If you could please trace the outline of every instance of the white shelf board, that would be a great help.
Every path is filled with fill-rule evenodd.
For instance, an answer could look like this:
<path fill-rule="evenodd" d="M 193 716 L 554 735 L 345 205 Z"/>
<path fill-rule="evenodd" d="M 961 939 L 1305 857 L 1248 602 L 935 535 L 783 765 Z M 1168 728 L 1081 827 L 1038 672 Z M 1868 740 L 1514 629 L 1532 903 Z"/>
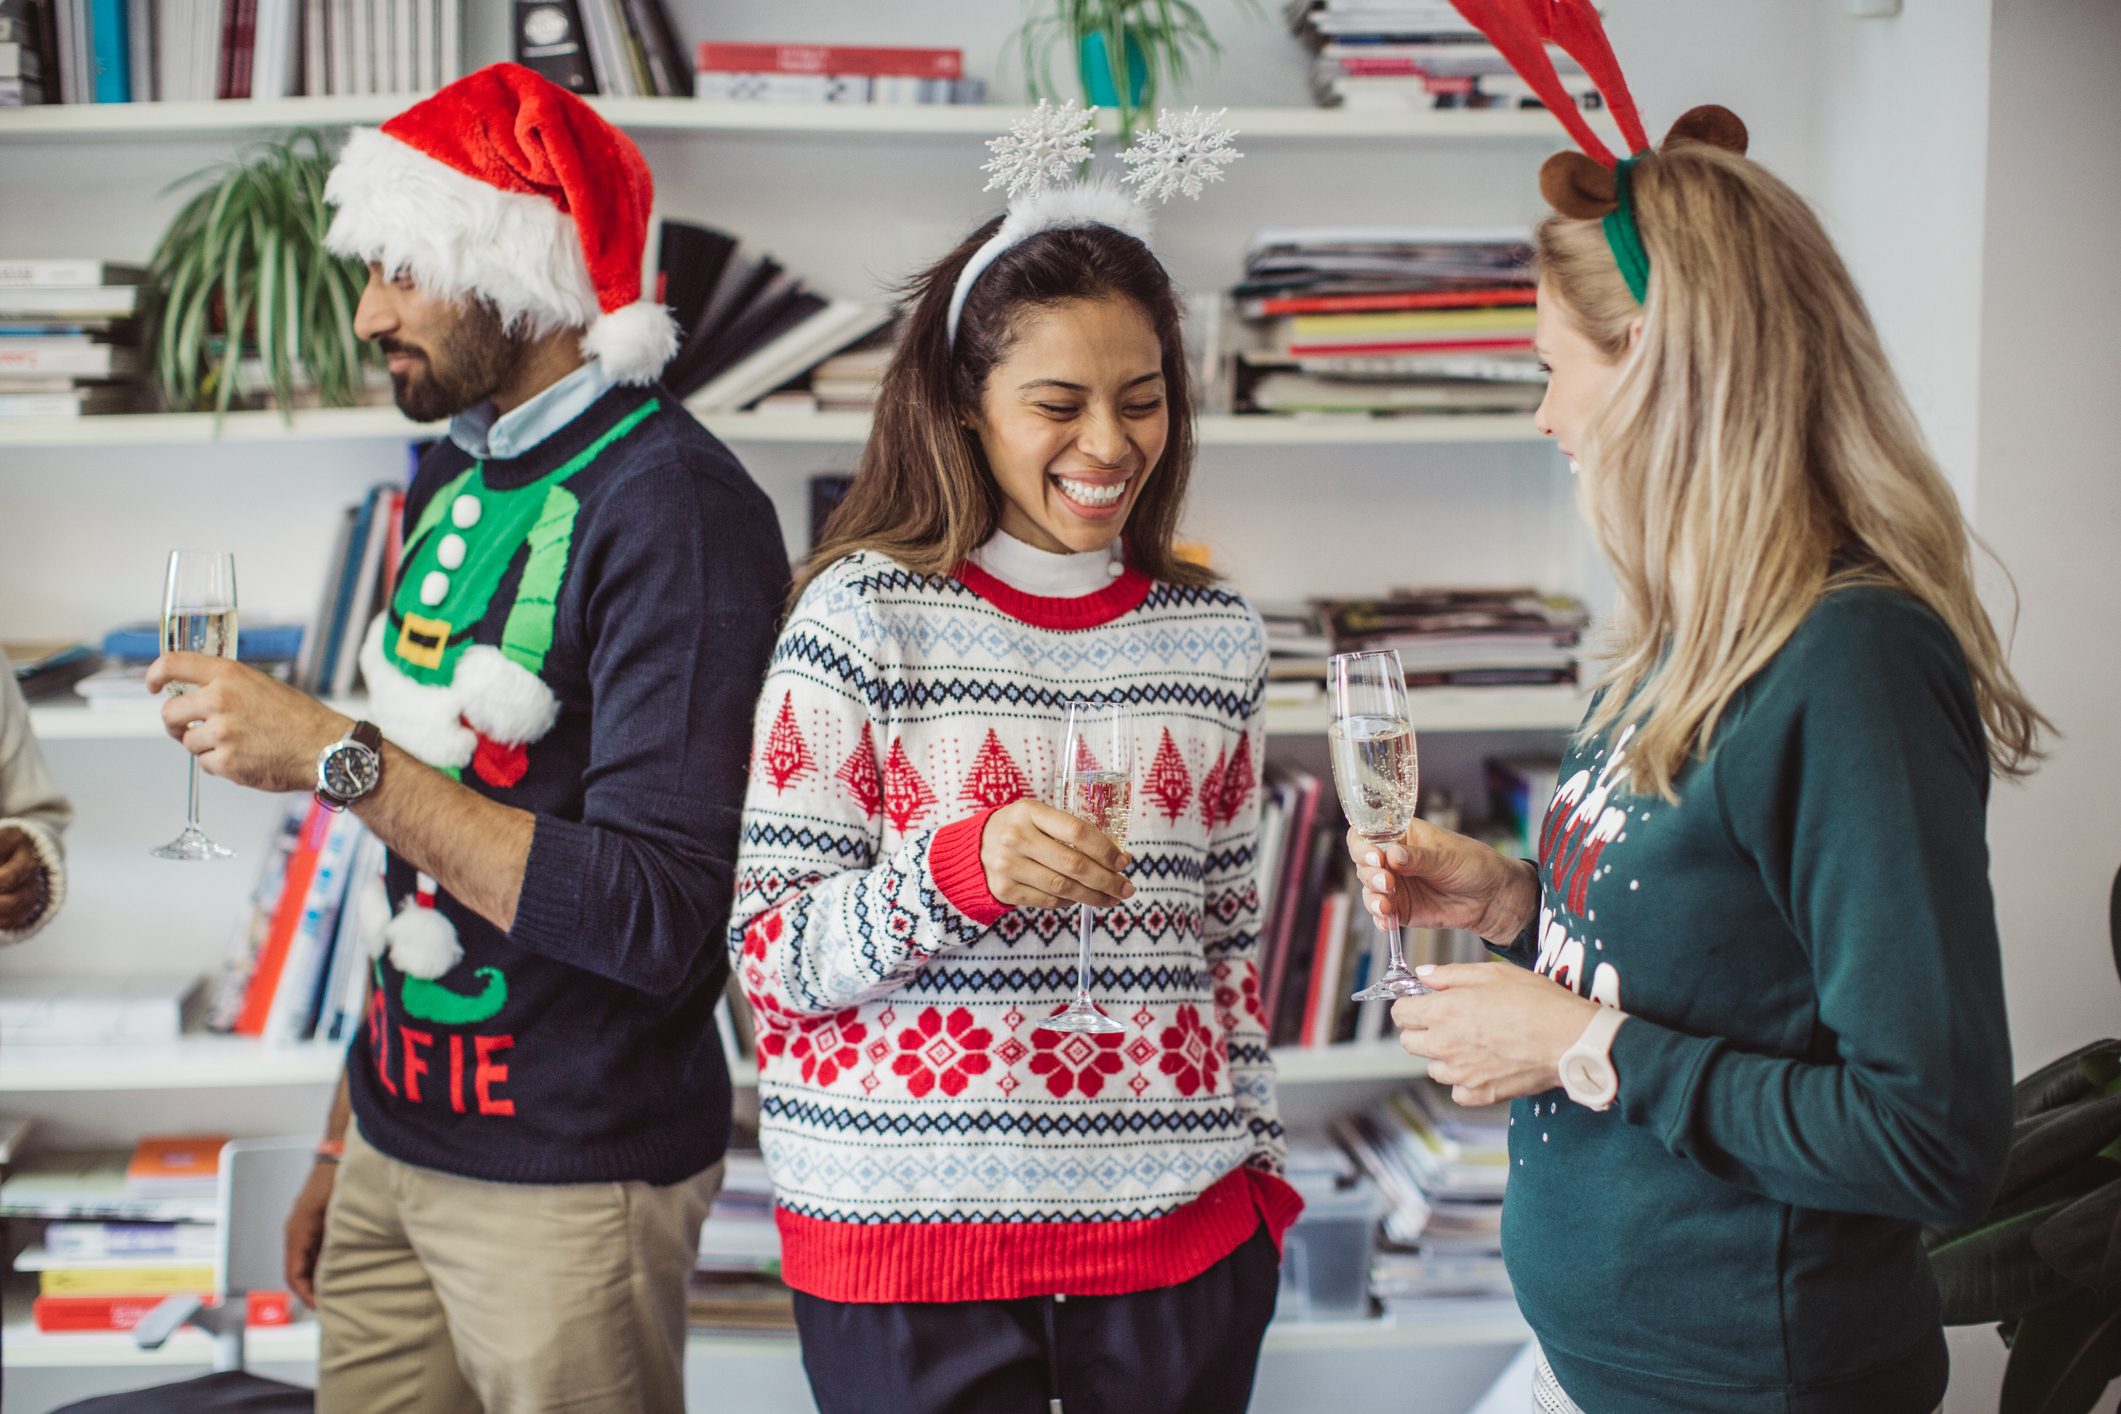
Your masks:
<path fill-rule="evenodd" d="M 295 128 L 378 124 L 416 101 L 409 94 L 167 103 L 46 105 L 0 110 L 0 139 L 124 139 L 253 135 Z M 840 105 L 641 98 L 595 98 L 591 104 L 609 120 L 631 133 L 691 132 L 920 137 L 992 137 L 1031 112 L 1023 107 L 1000 105 Z M 1565 129 L 1544 110 L 1376 110 L 1282 106 L 1229 108 L 1225 119 L 1241 139 L 1334 142 L 1353 140 L 1545 142 L 1558 147 L 1567 144 Z M 1593 128 L 1613 137 L 1612 121 L 1594 113 Z M 1117 131 L 1117 115 L 1108 110 L 1099 115 L 1106 132 Z"/>
<path fill-rule="evenodd" d="M 252 1038 L 193 1032 L 174 1042 L 92 1045 L 0 1045 L 0 1093 L 109 1092 L 186 1089 L 199 1090 L 331 1085 L 338 1079 L 347 1048 L 345 1043 L 270 1045 Z M 1333 1083 L 1347 1081 L 1414 1079 L 1425 1073 L 1423 1064 L 1388 1041 L 1315 1048 L 1286 1048 L 1274 1052 L 1278 1073 L 1283 1084 Z M 756 1085 L 756 1068 L 745 1063 L 734 1068 L 731 1081 L 740 1089 Z"/>
<path fill-rule="evenodd" d="M 0 446 L 128 446 L 255 442 L 378 440 L 405 441 L 443 435 L 443 425 L 410 423 L 392 406 L 302 410 L 287 418 L 274 411 L 232 412 L 218 419 L 207 413 L 134 413 L 61 418 L 0 419 Z M 1542 442 L 1529 417 L 1513 414 L 1406 415 L 1394 417 L 1307 415 L 1209 415 L 1198 419 L 1199 441 L 1208 446 L 1303 446 L 1514 443 Z M 859 413 L 695 412 L 701 421 L 722 440 L 734 444 L 859 445 L 869 434 L 869 417 Z"/>
<path fill-rule="evenodd" d="M 1480 1344 L 1515 1344 L 1531 1334 L 1514 1303 L 1502 1297 L 1492 1301 L 1439 1303 L 1436 1320 L 1379 1318 L 1339 1321 L 1275 1321 L 1266 1333 L 1265 1348 L 1271 1351 L 1365 1351 Z M 140 1351 L 129 1334 L 94 1332 L 48 1334 L 37 1331 L 27 1318 L 7 1322 L 3 1337 L 9 1367 L 56 1369 L 204 1365 L 211 1359 L 211 1342 L 195 1329 L 182 1329 L 156 1351 Z M 794 1333 L 693 1330 L 688 1335 L 688 1353 L 709 1358 L 797 1358 L 799 1349 Z M 246 1360 L 253 1365 L 314 1363 L 318 1353 L 318 1331 L 314 1321 L 305 1320 L 285 1327 L 252 1327 L 246 1334 Z"/>
<path fill-rule="evenodd" d="M 1427 688 L 1411 691 L 1408 697 L 1416 731 L 1439 732 L 1492 731 L 1567 731 L 1580 720 L 1586 702 L 1572 686 L 1544 687 Z M 137 708 L 92 708 L 69 701 L 33 705 L 29 719 L 36 735 L 42 742 L 156 740 L 165 736 L 156 705 L 144 704 Z M 1267 727 L 1270 736 L 1319 735 L 1325 732 L 1329 718 L 1323 701 L 1300 706 L 1268 704 Z M 362 700 L 332 700 L 327 704 L 347 716 L 360 717 L 366 710 Z"/>

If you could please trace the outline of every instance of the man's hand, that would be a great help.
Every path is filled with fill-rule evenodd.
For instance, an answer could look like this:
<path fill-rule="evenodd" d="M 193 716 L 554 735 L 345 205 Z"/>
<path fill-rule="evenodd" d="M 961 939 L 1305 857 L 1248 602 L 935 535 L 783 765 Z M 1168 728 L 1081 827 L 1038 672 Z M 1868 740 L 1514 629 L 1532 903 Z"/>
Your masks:
<path fill-rule="evenodd" d="M 353 722 L 311 697 L 248 666 L 217 657 L 188 653 L 162 655 L 149 669 L 147 684 L 155 692 L 173 684 L 189 685 L 190 690 L 167 698 L 160 711 L 167 731 L 197 757 L 208 773 L 247 787 L 276 792 L 307 790 L 315 787 L 317 762 L 324 749 L 350 731 Z"/>
<path fill-rule="evenodd" d="M 49 900 L 49 884 L 42 860 L 29 834 L 20 828 L 11 826 L 0 830 L 0 930 L 12 932 L 27 928 L 40 917 Z"/>
<path fill-rule="evenodd" d="M 315 1282 L 317 1264 L 324 1238 L 327 1212 L 337 1175 L 337 1164 L 319 1160 L 295 1199 L 285 1224 L 284 1267 L 289 1288 L 307 1305 L 316 1309 Z"/>

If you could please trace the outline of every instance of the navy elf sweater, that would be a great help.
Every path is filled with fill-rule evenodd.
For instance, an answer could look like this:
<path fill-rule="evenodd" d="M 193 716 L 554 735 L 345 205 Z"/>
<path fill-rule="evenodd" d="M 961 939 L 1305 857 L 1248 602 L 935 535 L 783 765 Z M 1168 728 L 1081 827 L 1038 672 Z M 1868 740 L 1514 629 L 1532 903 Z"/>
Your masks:
<path fill-rule="evenodd" d="M 382 1152 L 409 1163 L 475 1178 L 519 1183 L 676 1182 L 716 1162 L 728 1143 L 730 1083 L 712 1015 L 727 978 L 726 931 L 752 712 L 789 584 L 788 563 L 773 507 L 733 456 L 662 389 L 614 387 L 559 431 L 512 459 L 486 461 L 474 472 L 492 492 L 525 487 L 576 459 L 630 421 L 563 484 L 579 500 L 540 675 L 560 704 L 556 724 L 500 770 L 476 759 L 460 775 L 467 787 L 537 817 L 514 927 L 505 934 L 442 892 L 435 905 L 455 925 L 465 956 L 447 975 L 423 985 L 381 960 L 365 1026 L 349 1053 L 350 1096 L 363 1136 Z M 466 452 L 445 440 L 425 457 L 404 508 L 409 535 L 434 497 L 474 465 Z M 499 643 L 529 552 L 519 546 L 480 622 L 455 628 L 475 643 Z M 414 891 L 413 869 L 393 854 L 387 879 L 394 904 Z"/>

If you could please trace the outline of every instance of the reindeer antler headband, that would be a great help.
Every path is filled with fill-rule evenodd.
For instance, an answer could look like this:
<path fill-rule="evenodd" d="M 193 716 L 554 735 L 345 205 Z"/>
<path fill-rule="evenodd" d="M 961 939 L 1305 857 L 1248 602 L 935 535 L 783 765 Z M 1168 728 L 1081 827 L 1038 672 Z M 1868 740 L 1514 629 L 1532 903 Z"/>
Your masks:
<path fill-rule="evenodd" d="M 956 281 L 946 319 L 952 345 L 969 292 L 980 277 L 1005 251 L 1040 231 L 1106 224 L 1148 242 L 1152 228 L 1145 202 L 1183 195 L 1197 200 L 1206 184 L 1221 180 L 1229 163 L 1244 155 L 1230 147 L 1236 134 L 1221 121 L 1226 110 L 1208 113 L 1197 107 L 1183 113 L 1161 112 L 1155 131 L 1142 134 L 1120 157 L 1128 171 L 1116 181 L 1098 174 L 1078 179 L 1075 171 L 1092 157 L 1097 109 L 1080 110 L 1071 99 L 1058 107 L 1044 101 L 1005 135 L 987 142 L 995 156 L 980 169 L 991 174 L 984 190 L 1005 189 L 1010 205 L 1002 226 L 969 260 Z M 1133 193 L 1121 191 L 1121 183 L 1135 185 Z"/>
<path fill-rule="evenodd" d="M 1540 177 L 1541 194 L 1563 215 L 1583 219 L 1601 219 L 1609 246 L 1633 296 L 1640 302 L 1647 299 L 1649 265 L 1630 195 L 1630 168 L 1652 152 L 1634 101 L 1591 0 L 1451 0 L 1461 15 L 1490 40 L 1573 137 L 1582 151 L 1556 153 L 1543 164 Z M 1553 43 L 1579 62 L 1596 85 L 1630 152 L 1617 159 L 1593 130 L 1563 85 L 1545 48 Z M 1743 156 L 1749 139 L 1744 123 L 1718 104 L 1689 109 L 1669 130 L 1659 150 L 1681 141 L 1705 142 Z"/>

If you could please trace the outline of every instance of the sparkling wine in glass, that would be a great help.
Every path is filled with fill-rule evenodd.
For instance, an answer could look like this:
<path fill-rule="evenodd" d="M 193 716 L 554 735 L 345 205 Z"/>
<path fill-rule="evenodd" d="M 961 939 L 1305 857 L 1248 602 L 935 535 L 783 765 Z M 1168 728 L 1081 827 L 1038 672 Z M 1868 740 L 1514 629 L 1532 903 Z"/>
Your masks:
<path fill-rule="evenodd" d="M 1067 703 L 1060 807 L 1101 831 L 1118 846 L 1125 847 L 1131 811 L 1131 756 L 1133 735 L 1130 713 L 1125 703 L 1117 700 L 1078 700 Z M 1064 1010 L 1038 1023 L 1038 1029 L 1071 1033 L 1118 1033 L 1127 1027 L 1103 1012 L 1088 997 L 1093 910 L 1087 903 L 1079 907 L 1077 984 L 1075 997 Z"/>
<path fill-rule="evenodd" d="M 162 610 L 162 646 L 165 652 L 192 652 L 233 659 L 237 655 L 238 617 L 233 557 L 222 551 L 175 550 L 169 556 Z M 188 821 L 178 837 L 151 852 L 160 859 L 206 860 L 231 856 L 234 852 L 210 839 L 200 826 L 199 795 L 200 769 L 197 756 L 189 755 Z M 189 690 L 185 684 L 173 684 L 169 691 L 175 696 Z"/>
<path fill-rule="evenodd" d="M 1333 695 L 1334 720 L 1327 731 L 1331 766 L 1345 816 L 1356 834 L 1379 845 L 1401 838 L 1417 816 L 1419 774 L 1417 744 L 1408 711 L 1404 673 L 1395 650 L 1339 654 L 1329 661 L 1329 681 Z M 1382 924 L 1389 942 L 1388 968 L 1372 985 L 1354 994 L 1355 1001 L 1387 1000 L 1431 991 L 1405 966 L 1403 926 L 1388 917 Z"/>

